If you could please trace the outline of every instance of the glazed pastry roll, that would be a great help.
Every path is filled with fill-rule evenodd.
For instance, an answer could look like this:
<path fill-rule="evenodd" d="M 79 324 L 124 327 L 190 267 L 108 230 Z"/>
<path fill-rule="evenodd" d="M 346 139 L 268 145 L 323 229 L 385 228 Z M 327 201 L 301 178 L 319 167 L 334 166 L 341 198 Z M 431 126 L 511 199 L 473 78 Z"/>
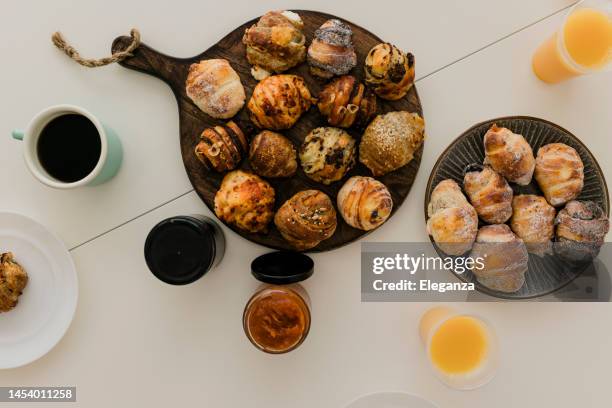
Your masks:
<path fill-rule="evenodd" d="M 554 223 L 556 212 L 554 208 L 546 201 L 544 197 L 529 194 L 527 195 L 518 195 L 513 198 L 512 205 L 513 212 L 510 224 L 513 232 L 525 243 L 529 252 L 541 256 L 551 251 L 552 247 L 552 239 L 554 235 Z"/>
<path fill-rule="evenodd" d="M 526 273 L 528 269 L 528 252 L 525 245 L 521 239 L 515 236 L 506 224 L 482 226 L 479 230 L 473 250 L 470 256 L 474 259 L 481 258 L 483 265 L 482 270 L 475 266 L 472 270 L 478 281 L 487 288 L 498 291 L 508 293 L 516 292 L 524 285 Z"/>
<path fill-rule="evenodd" d="M 294 195 L 281 206 L 274 217 L 274 222 L 281 235 L 297 250 L 302 251 L 315 247 L 322 241 L 328 239 L 334 234 L 337 225 L 336 212 L 330 199 L 325 193 L 317 190 L 305 190 Z"/>
<path fill-rule="evenodd" d="M 472 248 L 478 229 L 478 216 L 473 206 L 469 204 L 457 183 L 449 178 L 440 182 L 433 191 L 428 207 L 427 233 L 431 235 L 440 249 L 448 255 L 462 255 Z"/>
<path fill-rule="evenodd" d="M 274 206 L 275 192 L 269 183 L 254 174 L 240 170 L 236 170 L 229 173 L 224 177 L 220 187 L 215 196 L 214 203 L 214 212 L 220 220 L 233 225 L 240 229 L 253 233 L 267 232 L 268 225 L 274 215 Z"/>
<path fill-rule="evenodd" d="M 266 78 L 257 84 L 249 101 L 247 106 L 250 112 L 251 119 L 256 126 L 263 129 L 278 130 L 287 129 L 293 126 L 304 112 L 309 109 L 313 101 L 312 97 L 302 78 L 295 75 L 275 75 Z"/>
<path fill-rule="evenodd" d="M 383 224 L 390 216 L 393 206 L 393 201 L 389 192 L 384 184 L 370 177 L 355 176 L 348 179 L 338 193 L 337 202 L 338 210 L 346 223 L 355 228 L 367 231 L 374 229 Z"/>
<path fill-rule="evenodd" d="M 201 60 L 198 64 L 191 64 L 186 83 L 186 92 L 190 99 L 204 112 L 214 118 L 225 119 L 232 117 L 243 107 L 246 98 L 244 88 L 238 75 L 230 65 L 228 61 L 224 59 Z"/>
<path fill-rule="evenodd" d="M 604 242 L 604 239 L 610 228 L 610 223 L 608 218 L 601 207 L 594 202 L 590 201 L 578 201 L 574 200 L 567 203 L 565 207 L 559 212 L 555 221 L 557 226 L 556 231 L 557 242 L 555 244 L 555 252 L 563 258 L 573 261 L 589 261 L 597 257 L 600 249 Z"/>
<path fill-rule="evenodd" d="M 221 172 L 227 171 L 235 169 L 246 154 L 248 147 L 248 143 L 246 138 L 239 126 L 230 120 L 225 126 L 217 126 L 205 129 L 201 134 L 199 143 L 195 146 L 195 154 L 198 159 L 206 168 Z"/>
<path fill-rule="evenodd" d="M 347 24 L 337 19 L 330 19 L 324 23 L 315 32 L 313 41 L 308 49 L 307 57 L 310 67 L 310 71 L 313 75 L 325 78 L 330 78 L 335 75 L 343 75 L 348 73 L 356 64 L 357 58 L 352 41 L 352 30 Z"/>
<path fill-rule="evenodd" d="M 531 147 L 522 135 L 514 133 L 506 128 L 500 128 L 494 124 L 486 133 L 484 137 L 485 159 L 484 163 L 489 165 L 498 173 L 504 177 L 509 181 L 521 185 L 528 185 L 532 178 L 535 167 L 535 160 Z"/>
<path fill-rule="evenodd" d="M 464 188 L 471 202 L 481 219 L 487 223 L 492 224 L 499 224 L 504 223 L 512 216 L 512 201 L 513 193 L 512 189 L 504 178 L 488 166 L 484 166 L 480 171 L 476 170 L 466 172 L 464 179 Z"/>
<path fill-rule="evenodd" d="M 413 84 L 415 76 L 415 60 L 413 54 L 409 53 L 404 53 L 395 46 L 389 43 L 382 43 L 373 47 L 369 52 L 365 59 L 364 67 L 366 84 L 371 87 L 378 96 L 384 99 L 391 100 L 397 100 L 405 96 Z"/>
<path fill-rule="evenodd" d="M 552 143 L 539 148 L 536 160 L 535 177 L 548 202 L 555 207 L 560 206 L 578 197 L 582 190 L 584 183 L 584 166 L 580 157 L 574 148 L 562 143 Z"/>
<path fill-rule="evenodd" d="M 287 70 L 303 62 L 306 56 L 305 37 L 302 30 L 304 26 L 303 22 L 298 14 L 290 11 L 270 11 L 262 16 L 256 23 L 245 31 L 242 41 L 246 47 L 246 56 L 249 63 L 253 65 L 252 74 L 257 80 L 261 80 L 273 73 L 279 73 Z"/>
<path fill-rule="evenodd" d="M 396 111 L 377 116 L 367 127 L 362 137 L 359 148 L 359 161 L 371 170 L 374 176 L 380 176 L 400 168 L 407 164 L 413 159 L 414 155 L 421 146 L 425 136 L 425 123 L 422 117 L 417 113 L 412 113 L 404 111 Z"/>
<path fill-rule="evenodd" d="M 376 96 L 362 84 L 357 82 L 356 78 L 350 75 L 345 75 L 335 79 L 325 86 L 320 93 L 317 105 L 321 114 L 326 117 L 330 125 L 344 128 L 348 128 L 354 125 L 357 127 L 364 127 L 376 112 L 377 107 Z"/>
<path fill-rule="evenodd" d="M 297 167 L 297 155 L 294 147 L 290 140 L 280 134 L 269 131 L 263 131 L 257 135 L 253 139 L 250 146 L 249 161 L 251 168 L 260 176 L 273 178 L 282 177 L 289 177 L 296 173 Z"/>

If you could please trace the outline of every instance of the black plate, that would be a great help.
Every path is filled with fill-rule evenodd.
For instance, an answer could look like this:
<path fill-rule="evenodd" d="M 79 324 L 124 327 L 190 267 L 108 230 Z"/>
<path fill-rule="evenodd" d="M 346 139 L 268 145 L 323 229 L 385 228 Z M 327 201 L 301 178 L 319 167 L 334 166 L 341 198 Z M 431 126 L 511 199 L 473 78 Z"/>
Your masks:
<path fill-rule="evenodd" d="M 551 143 L 564 143 L 576 149 L 584 164 L 584 187 L 578 199 L 597 202 L 609 217 L 609 198 L 607 186 L 601 169 L 593 155 L 579 139 L 567 130 L 553 123 L 539 118 L 524 116 L 513 116 L 489 120 L 472 126 L 452 142 L 442 154 L 434 166 L 428 182 L 425 197 L 425 219 L 427 220 L 427 207 L 434 187 L 444 179 L 454 179 L 461 187 L 463 183 L 463 171 L 468 164 L 483 163 L 484 157 L 483 138 L 488 129 L 495 123 L 499 126 L 505 127 L 518 134 L 522 134 L 531 146 L 535 156 L 541 146 Z M 471 272 L 460 274 L 453 272 L 463 282 L 473 282 L 479 291 L 495 297 L 507 299 L 527 299 L 547 295 L 565 286 L 579 275 L 581 269 L 571 270 L 563 266 L 560 260 L 551 256 L 542 258 L 530 254 L 525 284 L 519 291 L 512 293 L 504 293 L 492 290 L 480 284 Z M 515 194 L 532 194 L 543 195 L 534 178 L 528 186 L 521 186 L 511 183 Z M 430 238 L 439 256 L 446 256 L 437 246 Z M 485 225 L 481 220 L 479 225 Z"/>

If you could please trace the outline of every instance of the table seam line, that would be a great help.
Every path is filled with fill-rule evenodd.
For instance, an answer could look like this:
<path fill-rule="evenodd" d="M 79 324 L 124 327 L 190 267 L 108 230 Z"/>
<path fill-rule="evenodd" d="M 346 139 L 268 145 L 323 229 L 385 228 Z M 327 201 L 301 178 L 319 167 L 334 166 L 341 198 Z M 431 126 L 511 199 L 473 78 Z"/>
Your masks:
<path fill-rule="evenodd" d="M 497 44 L 529 28 L 570 8 L 574 6 L 577 2 L 577 1 L 573 3 L 560 9 L 537 20 L 510 33 L 475 50 L 435 70 L 430 72 L 419 78 L 415 80 L 415 83 L 427 78 L 460 62 L 474 55 L 483 51 L 488 48 Z"/>

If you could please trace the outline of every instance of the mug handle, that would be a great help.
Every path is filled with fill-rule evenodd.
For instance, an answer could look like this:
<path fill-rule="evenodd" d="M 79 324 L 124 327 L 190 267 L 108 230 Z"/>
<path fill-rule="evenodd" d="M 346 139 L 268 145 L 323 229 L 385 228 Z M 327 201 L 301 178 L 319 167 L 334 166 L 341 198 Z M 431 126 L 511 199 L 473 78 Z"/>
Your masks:
<path fill-rule="evenodd" d="M 25 131 L 22 130 L 16 129 L 11 132 L 12 137 L 17 140 L 23 140 Z"/>

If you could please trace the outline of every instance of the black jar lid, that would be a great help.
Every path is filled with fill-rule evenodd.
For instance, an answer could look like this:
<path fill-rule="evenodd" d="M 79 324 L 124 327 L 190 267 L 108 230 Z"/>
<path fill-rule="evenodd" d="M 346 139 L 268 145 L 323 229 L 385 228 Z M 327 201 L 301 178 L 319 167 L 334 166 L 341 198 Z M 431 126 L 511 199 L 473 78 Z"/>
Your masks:
<path fill-rule="evenodd" d="M 254 277 L 263 282 L 273 284 L 290 284 L 300 282 L 310 277 L 314 271 L 314 263 L 312 259 L 306 255 L 298 252 L 284 251 L 265 253 L 251 262 L 251 271 Z"/>

